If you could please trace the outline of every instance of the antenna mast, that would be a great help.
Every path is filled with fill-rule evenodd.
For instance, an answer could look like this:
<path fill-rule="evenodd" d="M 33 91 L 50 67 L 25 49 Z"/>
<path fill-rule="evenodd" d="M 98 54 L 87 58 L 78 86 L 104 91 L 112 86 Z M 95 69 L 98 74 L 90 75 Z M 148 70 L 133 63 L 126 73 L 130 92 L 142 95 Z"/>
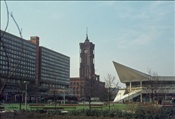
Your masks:
<path fill-rule="evenodd" d="M 88 35 L 88 27 L 86 27 L 86 35 Z"/>
<path fill-rule="evenodd" d="M 89 42 L 88 35 L 88 27 L 86 27 L 86 40 L 85 41 Z"/>

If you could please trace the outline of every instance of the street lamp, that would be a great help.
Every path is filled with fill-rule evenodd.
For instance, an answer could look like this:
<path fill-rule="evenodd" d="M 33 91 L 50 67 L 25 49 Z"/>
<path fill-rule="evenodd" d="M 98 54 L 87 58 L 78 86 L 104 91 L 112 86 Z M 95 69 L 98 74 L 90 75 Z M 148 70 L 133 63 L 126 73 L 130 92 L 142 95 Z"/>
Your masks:
<path fill-rule="evenodd" d="M 65 104 L 65 86 L 63 91 L 64 93 L 64 106 Z"/>
<path fill-rule="evenodd" d="M 25 110 L 27 110 L 27 87 L 28 81 L 24 81 L 25 87 Z"/>

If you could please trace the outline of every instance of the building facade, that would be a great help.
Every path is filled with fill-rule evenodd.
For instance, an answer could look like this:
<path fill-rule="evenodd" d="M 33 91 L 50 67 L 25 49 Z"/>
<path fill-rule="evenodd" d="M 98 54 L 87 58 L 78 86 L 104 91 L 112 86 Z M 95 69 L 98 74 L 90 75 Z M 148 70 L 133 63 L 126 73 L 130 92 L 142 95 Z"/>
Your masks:
<path fill-rule="evenodd" d="M 43 89 L 61 89 L 68 88 L 69 84 L 70 70 L 70 59 L 69 57 L 54 51 L 47 48 L 41 46 L 39 50 L 40 54 L 40 63 L 39 65 L 40 69 L 39 78 L 40 88 Z"/>
<path fill-rule="evenodd" d="M 80 97 L 84 94 L 82 94 L 83 89 L 80 87 L 85 84 L 84 83 L 84 82 L 79 79 L 81 78 L 77 77 L 74 77 L 70 78 L 70 89 L 72 89 L 71 92 L 74 96 L 79 97 Z"/>
<path fill-rule="evenodd" d="M 35 65 L 36 71 L 35 69 L 36 73 L 35 71 L 36 78 L 35 79 L 35 84 L 37 87 L 41 85 L 39 85 L 39 79 L 38 81 L 39 77 L 40 69 L 39 65 L 40 61 L 39 56 L 39 46 L 40 48 L 39 43 L 39 37 L 35 36 L 31 36 L 29 41 L 34 44 L 35 44 L 36 48 L 36 67 Z"/>
<path fill-rule="evenodd" d="M 80 64 L 79 73 L 79 77 L 70 78 L 70 87 L 72 90 L 72 94 L 76 96 L 81 100 L 82 99 L 86 99 L 86 100 L 90 97 L 102 97 L 103 93 L 105 89 L 105 83 L 100 81 L 100 76 L 95 74 L 94 55 L 95 57 L 94 51 L 95 45 L 91 42 L 89 41 L 88 36 L 87 34 L 84 42 L 82 43 L 80 43 Z"/>
<path fill-rule="evenodd" d="M 104 96 L 106 91 L 104 90 L 106 90 L 105 87 L 105 82 L 103 82 L 99 81 L 98 77 L 100 76 L 96 76 L 96 79 L 81 79 L 78 77 L 74 77 L 70 78 L 70 84 L 69 89 L 70 87 L 71 91 L 70 93 L 78 98 L 78 100 L 82 100 L 83 99 L 88 100 L 90 96 L 92 99 L 92 97 L 94 98 L 95 97 L 101 99 L 99 100 L 104 100 L 105 97 Z"/>
<path fill-rule="evenodd" d="M 7 95 L 13 95 L 13 99 L 19 92 L 19 90 L 23 90 L 21 91 L 24 92 L 25 88 L 24 80 L 28 82 L 28 87 L 29 95 L 34 95 L 37 90 L 37 95 L 48 94 L 49 89 L 60 89 L 67 88 L 69 84 L 70 68 L 70 58 L 67 56 L 41 46 L 39 46 L 39 37 L 35 36 L 31 36 L 30 40 L 26 40 L 9 33 L 5 32 L 1 30 L 0 55 L 0 79 L 1 83 L 0 88 L 2 89 L 4 82 L 7 81 L 3 92 L 4 92 L 5 97 L 7 97 Z"/>
<path fill-rule="evenodd" d="M 1 34 L 0 51 L 0 68 L 1 84 L 8 78 L 6 87 L 4 91 L 6 93 L 16 93 L 17 91 L 17 87 L 19 87 L 19 85 L 14 86 L 14 84 L 19 84 L 24 81 L 28 81 L 32 83 L 30 84 L 35 84 L 35 81 L 37 77 L 37 74 L 38 70 L 36 69 L 37 65 L 37 54 L 36 50 L 37 46 L 34 44 L 28 41 L 16 36 L 9 33 L 5 33 L 2 31 L 1 30 Z"/>
<path fill-rule="evenodd" d="M 94 49 L 95 45 L 91 42 L 89 40 L 87 35 L 86 34 L 86 38 L 84 43 L 80 43 L 80 68 L 79 73 L 80 71 L 80 77 L 81 79 L 84 78 L 90 79 L 94 77 L 95 76 L 94 61 Z"/>
<path fill-rule="evenodd" d="M 113 62 L 115 68 L 118 74 L 119 78 L 122 83 L 126 84 L 126 88 L 121 88 L 116 95 L 114 102 L 121 102 L 125 100 L 126 101 L 131 101 L 148 102 L 161 101 L 171 100 L 173 96 L 174 98 L 175 96 L 175 76 L 162 76 L 147 74 L 136 70 L 118 63 L 117 62 Z"/>

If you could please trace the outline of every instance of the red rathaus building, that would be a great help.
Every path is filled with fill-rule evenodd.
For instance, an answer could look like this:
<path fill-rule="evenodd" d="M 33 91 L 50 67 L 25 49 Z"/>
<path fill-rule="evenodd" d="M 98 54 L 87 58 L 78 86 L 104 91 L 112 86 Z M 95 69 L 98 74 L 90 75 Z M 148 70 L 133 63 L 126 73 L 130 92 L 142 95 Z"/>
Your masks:
<path fill-rule="evenodd" d="M 80 64 L 79 73 L 79 77 L 71 77 L 70 80 L 70 88 L 72 89 L 71 93 L 76 96 L 81 100 L 82 99 L 86 99 L 94 97 L 101 99 L 103 98 L 103 96 L 105 88 L 105 83 L 100 81 L 100 76 L 95 74 L 94 61 L 94 56 L 95 56 L 94 52 L 95 44 L 89 41 L 88 36 L 86 33 L 86 38 L 84 42 L 82 43 L 80 43 Z"/>

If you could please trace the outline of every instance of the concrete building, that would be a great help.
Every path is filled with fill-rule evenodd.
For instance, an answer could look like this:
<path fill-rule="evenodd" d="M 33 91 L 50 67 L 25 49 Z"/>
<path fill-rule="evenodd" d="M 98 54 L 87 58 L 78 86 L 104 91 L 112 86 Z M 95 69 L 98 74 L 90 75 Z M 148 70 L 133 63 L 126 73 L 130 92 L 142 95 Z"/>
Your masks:
<path fill-rule="evenodd" d="M 38 71 L 37 66 L 37 45 L 34 44 L 29 41 L 23 39 L 12 34 L 5 32 L 1 30 L 0 32 L 1 35 L 4 34 L 2 38 L 1 37 L 0 48 L 0 72 L 1 84 L 6 80 L 4 79 L 8 78 L 7 84 L 5 90 L 3 91 L 7 94 L 13 94 L 17 92 L 17 87 L 18 89 L 19 85 L 14 86 L 14 84 L 18 84 L 23 81 L 27 81 L 31 82 L 31 84 L 35 85 L 35 81 L 37 80 Z"/>
<path fill-rule="evenodd" d="M 70 70 L 70 58 L 67 56 L 39 45 L 39 37 L 35 36 L 31 36 L 30 40 L 26 40 L 17 36 L 14 35 L 0 30 L 1 37 L 0 48 L 0 72 L 1 88 L 4 82 L 7 78 L 7 84 L 4 89 L 4 93 L 6 96 L 9 95 L 14 98 L 19 92 L 19 89 L 24 91 L 25 87 L 24 81 L 28 81 L 28 87 L 29 95 L 34 95 L 37 91 L 37 95 L 48 94 L 50 89 L 63 89 L 67 88 L 69 84 Z"/>
<path fill-rule="evenodd" d="M 175 97 L 175 76 L 164 76 L 152 75 L 141 72 L 131 68 L 123 65 L 116 62 L 113 62 L 115 68 L 118 74 L 118 76 L 121 82 L 125 84 L 126 84 L 126 88 L 120 88 L 114 100 L 114 102 L 122 102 L 123 100 L 128 101 L 151 102 L 153 101 L 164 100 L 171 100 L 172 97 Z"/>
<path fill-rule="evenodd" d="M 47 93 L 47 90 L 52 89 L 64 89 L 68 88 L 69 84 L 70 70 L 70 59 L 69 57 L 54 51 L 47 48 L 41 46 L 39 49 L 40 53 L 40 65 L 39 63 L 40 70 L 39 77 L 40 89 L 44 91 L 43 92 Z"/>

